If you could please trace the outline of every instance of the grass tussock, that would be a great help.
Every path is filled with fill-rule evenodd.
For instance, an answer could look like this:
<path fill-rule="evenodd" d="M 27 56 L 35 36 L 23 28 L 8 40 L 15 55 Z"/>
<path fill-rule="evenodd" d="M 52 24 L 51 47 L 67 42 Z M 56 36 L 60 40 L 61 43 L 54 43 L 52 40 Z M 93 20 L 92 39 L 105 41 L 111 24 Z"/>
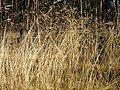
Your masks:
<path fill-rule="evenodd" d="M 120 27 L 119 23 L 116 27 L 113 25 L 107 25 L 95 22 L 90 22 L 88 18 L 75 19 L 72 15 L 68 14 L 68 16 L 65 15 L 70 12 L 65 12 L 64 15 L 59 13 L 52 13 L 46 14 L 38 15 L 33 18 L 28 17 L 28 21 L 24 24 L 28 31 L 24 35 L 21 42 L 18 42 L 19 36 L 20 36 L 18 31 L 14 31 L 14 26 L 8 26 L 11 30 L 7 31 L 3 36 L 1 40 L 0 49 L 0 90 L 119 90 L 120 88 L 120 33 L 119 29 Z M 54 17 L 50 17 L 54 15 Z"/>

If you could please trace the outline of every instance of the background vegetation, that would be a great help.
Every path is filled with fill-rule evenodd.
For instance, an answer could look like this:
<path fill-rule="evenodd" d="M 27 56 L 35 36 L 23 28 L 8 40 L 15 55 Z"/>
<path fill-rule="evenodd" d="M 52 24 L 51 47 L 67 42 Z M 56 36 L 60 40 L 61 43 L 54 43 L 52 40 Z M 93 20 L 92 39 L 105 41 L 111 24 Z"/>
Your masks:
<path fill-rule="evenodd" d="M 28 3 L 34 6 L 29 8 L 29 10 L 18 9 L 18 10 L 14 9 L 10 9 L 7 13 L 3 11 L 4 13 L 2 17 L 7 14 L 7 19 L 1 18 L 2 23 L 0 31 L 1 31 L 0 46 L 0 89 L 3 90 L 119 90 L 120 88 L 120 29 L 119 16 L 117 17 L 117 21 L 113 21 L 105 22 L 101 21 L 97 18 L 92 17 L 92 12 L 90 16 L 88 15 L 80 14 L 76 12 L 76 9 L 71 6 L 64 6 L 63 8 L 59 7 L 62 4 L 56 4 L 57 6 L 53 4 L 45 3 L 43 1 L 37 2 L 39 0 L 35 0 L 34 4 Z M 19 6 L 16 1 L 16 8 L 21 8 Z M 88 12 L 81 8 L 81 12 Z M 81 15 L 80 18 L 75 15 Z M 38 8 L 39 4 L 41 6 Z M 44 6 L 48 5 L 49 7 Z M 119 8 L 116 9 L 119 11 Z"/>

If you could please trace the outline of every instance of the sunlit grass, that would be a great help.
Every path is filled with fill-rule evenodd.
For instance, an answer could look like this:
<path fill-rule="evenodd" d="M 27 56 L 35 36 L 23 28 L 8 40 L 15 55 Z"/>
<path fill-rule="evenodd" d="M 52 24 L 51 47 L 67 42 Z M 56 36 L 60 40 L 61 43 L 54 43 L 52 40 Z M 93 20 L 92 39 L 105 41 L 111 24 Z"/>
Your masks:
<path fill-rule="evenodd" d="M 90 18 L 76 19 L 71 16 L 60 17 L 61 15 L 56 16 L 54 19 L 50 18 L 48 14 L 44 14 L 43 16 L 39 16 L 39 15 L 32 20 L 26 24 L 28 31 L 23 37 L 21 41 L 19 41 L 19 32 L 8 31 L 5 35 L 1 41 L 0 50 L 0 89 L 3 90 L 119 90 L 120 88 L 120 49 L 120 37 L 119 24 L 115 29 L 113 25 L 108 28 L 105 24 L 101 24 L 96 22 L 92 23 L 88 21 Z"/>

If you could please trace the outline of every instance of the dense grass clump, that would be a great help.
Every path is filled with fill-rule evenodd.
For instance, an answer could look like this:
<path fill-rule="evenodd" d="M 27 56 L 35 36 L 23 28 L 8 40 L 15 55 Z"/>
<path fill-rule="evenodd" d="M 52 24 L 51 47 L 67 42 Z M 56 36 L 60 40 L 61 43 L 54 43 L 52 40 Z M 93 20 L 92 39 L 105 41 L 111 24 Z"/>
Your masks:
<path fill-rule="evenodd" d="M 58 12 L 54 10 L 54 14 L 51 8 L 47 14 L 42 13 L 36 14 L 32 13 L 28 15 L 26 21 L 22 25 L 27 29 L 22 38 L 18 38 L 20 37 L 19 31 L 19 27 L 15 26 L 12 22 L 9 22 L 8 27 L 8 31 L 1 35 L 0 52 L 0 90 L 119 90 L 120 88 L 120 29 L 120 24 L 110 23 L 105 24 L 95 21 L 94 22 L 88 17 L 83 17 L 76 20 L 75 15 L 73 11 L 69 10 L 65 10 Z"/>

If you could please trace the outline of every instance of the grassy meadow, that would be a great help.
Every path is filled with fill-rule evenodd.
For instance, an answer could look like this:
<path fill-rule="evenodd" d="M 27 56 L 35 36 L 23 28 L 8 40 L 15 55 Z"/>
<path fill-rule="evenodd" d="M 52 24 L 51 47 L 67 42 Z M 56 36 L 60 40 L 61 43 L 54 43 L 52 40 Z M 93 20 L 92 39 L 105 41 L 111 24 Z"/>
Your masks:
<path fill-rule="evenodd" d="M 1 40 L 0 47 L 0 90 L 120 90 L 120 29 L 120 23 L 114 23 L 112 22 L 104 24 L 100 22 L 98 23 L 95 19 L 94 23 L 90 17 L 82 17 L 78 19 L 75 16 L 74 12 L 69 10 L 64 10 L 60 12 L 49 10 L 47 14 L 42 13 L 36 14 L 32 12 L 30 14 L 26 14 L 26 21 L 19 25 L 9 20 L 7 27 L 8 31 L 1 33 L 0 42 Z M 23 27 L 24 33 L 21 39 L 19 31 L 21 27 Z"/>

